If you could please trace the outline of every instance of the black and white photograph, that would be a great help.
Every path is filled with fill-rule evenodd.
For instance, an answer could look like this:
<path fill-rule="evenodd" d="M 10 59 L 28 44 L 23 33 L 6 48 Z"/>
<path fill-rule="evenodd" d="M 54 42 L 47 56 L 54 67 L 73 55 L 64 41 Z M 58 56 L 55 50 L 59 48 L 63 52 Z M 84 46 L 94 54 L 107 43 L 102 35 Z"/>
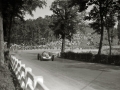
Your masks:
<path fill-rule="evenodd" d="M 120 0 L 0 0 L 0 90 L 120 90 Z"/>

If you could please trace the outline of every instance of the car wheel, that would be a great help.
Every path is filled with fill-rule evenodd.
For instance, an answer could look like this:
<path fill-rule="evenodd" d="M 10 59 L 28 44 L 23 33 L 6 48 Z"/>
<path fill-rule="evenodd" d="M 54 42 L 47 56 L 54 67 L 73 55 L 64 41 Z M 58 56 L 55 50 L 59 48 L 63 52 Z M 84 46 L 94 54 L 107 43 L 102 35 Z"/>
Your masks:
<path fill-rule="evenodd" d="M 40 54 L 38 54 L 37 57 L 38 60 L 40 60 Z"/>
<path fill-rule="evenodd" d="M 41 55 L 39 60 L 42 61 Z"/>
<path fill-rule="evenodd" d="M 54 54 L 51 59 L 53 62 L 54 60 Z"/>

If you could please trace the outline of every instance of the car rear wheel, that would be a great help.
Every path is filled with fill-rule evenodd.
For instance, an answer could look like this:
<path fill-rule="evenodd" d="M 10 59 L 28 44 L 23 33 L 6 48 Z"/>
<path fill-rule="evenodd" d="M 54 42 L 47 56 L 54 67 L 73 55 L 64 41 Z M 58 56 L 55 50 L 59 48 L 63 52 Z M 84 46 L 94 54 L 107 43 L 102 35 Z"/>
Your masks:
<path fill-rule="evenodd" d="M 42 60 L 41 55 L 39 59 L 41 62 Z"/>
<path fill-rule="evenodd" d="M 37 57 L 38 60 L 40 60 L 40 54 L 38 54 Z"/>

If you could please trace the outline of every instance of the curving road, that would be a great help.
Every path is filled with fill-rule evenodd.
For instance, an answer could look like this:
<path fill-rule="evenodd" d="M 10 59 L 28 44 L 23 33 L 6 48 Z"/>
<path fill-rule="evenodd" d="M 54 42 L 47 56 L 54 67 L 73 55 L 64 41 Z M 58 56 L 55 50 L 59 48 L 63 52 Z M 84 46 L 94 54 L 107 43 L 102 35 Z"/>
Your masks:
<path fill-rule="evenodd" d="M 26 67 L 31 67 L 33 71 L 32 72 L 37 76 L 43 76 L 44 78 L 44 84 L 51 90 L 120 90 L 120 67 L 118 66 L 104 65 L 100 64 L 88 63 L 76 61 L 69 60 L 63 59 L 55 58 L 55 61 L 38 61 L 37 58 L 37 54 L 38 52 L 42 52 L 42 50 L 28 50 L 24 51 L 18 51 L 18 52 L 14 54 L 18 59 L 22 61 L 22 63 L 26 65 Z M 53 51 L 56 52 L 58 51 Z"/>

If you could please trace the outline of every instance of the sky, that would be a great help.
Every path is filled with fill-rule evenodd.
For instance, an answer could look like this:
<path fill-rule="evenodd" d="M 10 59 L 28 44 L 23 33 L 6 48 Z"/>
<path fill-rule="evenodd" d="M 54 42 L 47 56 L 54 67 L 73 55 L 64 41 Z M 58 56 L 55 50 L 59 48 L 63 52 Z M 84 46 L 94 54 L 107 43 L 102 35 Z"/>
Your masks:
<path fill-rule="evenodd" d="M 37 19 L 39 17 L 43 17 L 44 19 L 45 15 L 49 15 L 49 16 L 53 14 L 53 13 L 50 9 L 50 7 L 52 3 L 54 0 L 46 0 L 47 6 L 43 8 L 36 8 L 35 12 L 34 10 L 33 12 L 33 16 L 32 16 L 28 14 L 25 15 L 25 20 L 30 19 Z M 92 6 L 90 7 L 85 11 L 89 12 L 92 8 L 94 6 Z M 116 22 L 115 27 L 116 28 L 118 23 L 119 22 Z M 90 20 L 90 22 L 91 22 L 91 21 Z"/>
<path fill-rule="evenodd" d="M 34 16 L 32 16 L 28 14 L 25 15 L 25 20 L 30 19 L 37 19 L 39 17 L 43 17 L 44 19 L 45 15 L 52 15 L 53 13 L 50 9 L 50 7 L 52 3 L 54 0 L 46 0 L 47 6 L 43 8 L 36 8 L 35 12 L 34 10 L 33 13 Z M 87 11 L 88 11 L 93 7 L 91 7 L 89 8 L 88 9 Z"/>
<path fill-rule="evenodd" d="M 52 3 L 54 0 L 46 0 L 47 6 L 43 8 L 36 8 L 35 12 L 34 10 L 33 13 L 34 16 L 32 16 L 28 14 L 26 14 L 25 19 L 25 20 L 28 19 L 35 19 L 39 17 L 43 17 L 43 19 L 45 15 L 49 15 L 53 14 L 51 10 L 50 12 L 50 7 Z"/>

